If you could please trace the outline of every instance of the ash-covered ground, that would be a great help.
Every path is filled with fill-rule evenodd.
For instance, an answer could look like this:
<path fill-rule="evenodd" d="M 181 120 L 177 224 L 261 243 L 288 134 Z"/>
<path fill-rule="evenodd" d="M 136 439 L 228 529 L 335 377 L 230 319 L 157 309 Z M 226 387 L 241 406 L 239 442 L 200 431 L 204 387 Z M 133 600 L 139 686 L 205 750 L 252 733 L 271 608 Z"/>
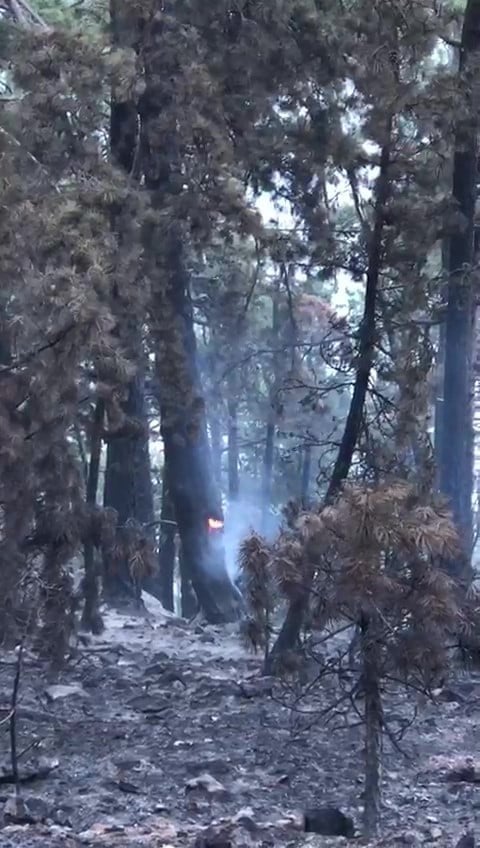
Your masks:
<path fill-rule="evenodd" d="M 27 848 L 102 848 L 159 848 L 163 846 L 219 848 L 346 845 L 348 840 L 302 833 L 301 822 L 304 809 L 332 804 L 353 817 L 360 828 L 362 796 L 362 728 L 352 717 L 353 728 L 322 718 L 322 694 L 302 701 L 300 707 L 313 712 L 303 719 L 311 728 L 298 734 L 298 714 L 285 707 L 283 685 L 260 675 L 260 661 L 242 647 L 236 627 L 220 628 L 189 624 L 164 612 L 156 602 L 149 602 L 149 615 L 144 620 L 108 612 L 106 633 L 82 646 L 61 673 L 55 676 L 29 652 L 24 653 L 17 726 L 22 802 L 13 803 L 10 768 L 9 707 L 16 664 L 15 654 L 0 654 L 0 818 L 0 845 Z M 480 675 L 462 673 L 439 694 L 435 704 L 409 698 L 390 706 L 392 723 L 407 725 L 414 707 L 418 717 L 401 742 L 402 753 L 385 742 L 383 833 L 376 845 L 411 845 L 454 846 L 467 827 L 474 829 L 480 798 Z M 23 811 L 28 823 L 17 823 L 14 817 Z"/>

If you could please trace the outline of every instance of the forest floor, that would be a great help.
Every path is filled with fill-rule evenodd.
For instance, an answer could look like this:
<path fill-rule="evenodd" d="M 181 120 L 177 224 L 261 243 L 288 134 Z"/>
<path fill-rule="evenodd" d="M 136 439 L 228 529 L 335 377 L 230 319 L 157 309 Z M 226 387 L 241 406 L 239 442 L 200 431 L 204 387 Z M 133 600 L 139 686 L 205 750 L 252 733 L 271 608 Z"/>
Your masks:
<path fill-rule="evenodd" d="M 302 833 L 301 816 L 304 809 L 333 803 L 360 823 L 362 784 L 362 727 L 335 729 L 320 718 L 310 721 L 310 730 L 297 734 L 296 715 L 285 707 L 273 680 L 260 677 L 260 661 L 242 648 L 235 628 L 202 627 L 168 615 L 154 602 L 147 621 L 109 612 L 105 633 L 81 647 L 66 669 L 54 676 L 32 654 L 24 653 L 17 726 L 21 778 L 33 777 L 21 787 L 26 825 L 11 818 L 20 811 L 8 783 L 10 742 L 8 719 L 0 723 L 0 809 L 1 848 L 81 848 L 159 848 L 164 845 L 191 848 L 257 848 L 343 845 L 347 841 Z M 471 674 L 449 683 L 436 704 L 419 704 L 416 721 L 401 743 L 405 756 L 386 743 L 384 775 L 383 838 L 372 845 L 455 846 L 466 825 L 473 827 L 480 807 L 480 784 L 473 779 L 447 780 L 453 767 L 480 759 L 480 675 Z M 16 666 L 15 654 L 0 653 L 0 718 L 7 718 Z M 390 719 L 406 723 L 410 704 L 404 701 Z M 309 708 L 320 710 L 318 701 Z"/>

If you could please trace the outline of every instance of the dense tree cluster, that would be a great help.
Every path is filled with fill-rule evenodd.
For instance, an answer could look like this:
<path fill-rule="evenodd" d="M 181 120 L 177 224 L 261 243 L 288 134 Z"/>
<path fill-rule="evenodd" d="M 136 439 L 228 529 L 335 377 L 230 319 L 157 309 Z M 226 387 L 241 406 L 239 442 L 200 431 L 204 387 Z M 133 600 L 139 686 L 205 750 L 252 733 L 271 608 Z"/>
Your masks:
<path fill-rule="evenodd" d="M 360 633 L 370 789 L 366 826 L 374 832 L 378 815 L 378 750 L 382 727 L 382 685 L 388 674 L 427 688 L 447 661 L 446 637 L 475 629 L 476 598 L 464 590 L 471 581 L 475 530 L 473 405 L 478 384 L 475 370 L 480 3 L 414 0 L 112 0 L 108 7 L 91 2 L 2 0 L 0 25 L 0 271 L 0 635 L 3 644 L 26 633 L 58 663 L 64 658 L 80 604 L 82 626 L 101 632 L 100 601 L 141 607 L 143 588 L 182 613 L 220 623 L 242 618 L 249 640 L 264 648 L 267 669 L 308 643 L 312 630 L 346 622 Z M 256 531 L 241 545 L 241 592 L 232 576 L 232 554 L 252 525 Z"/>
<path fill-rule="evenodd" d="M 0 340 L 1 634 L 6 638 L 27 625 L 60 660 L 75 616 L 71 560 L 84 553 L 83 625 L 100 630 L 99 597 L 139 604 L 145 586 L 172 608 L 178 533 L 182 608 L 186 615 L 200 609 L 211 623 L 238 618 L 242 604 L 214 531 L 244 506 L 267 536 L 272 511 L 292 500 L 289 532 L 298 532 L 310 508 L 325 518 L 351 476 L 362 498 L 409 484 L 423 510 L 433 510 L 438 486 L 449 501 L 460 542 L 434 559 L 454 577 L 468 576 L 472 542 L 473 444 L 472 407 L 476 299 L 474 277 L 480 3 L 440 4 L 426 0 L 289 0 L 112 2 L 108 11 L 96 4 L 4 2 L 1 26 L 2 89 L 0 128 L 2 200 L 1 233 L 2 298 Z M 293 595 L 276 650 L 294 647 L 308 618 L 308 590 Z M 320 553 L 301 578 L 312 587 L 325 566 Z"/>

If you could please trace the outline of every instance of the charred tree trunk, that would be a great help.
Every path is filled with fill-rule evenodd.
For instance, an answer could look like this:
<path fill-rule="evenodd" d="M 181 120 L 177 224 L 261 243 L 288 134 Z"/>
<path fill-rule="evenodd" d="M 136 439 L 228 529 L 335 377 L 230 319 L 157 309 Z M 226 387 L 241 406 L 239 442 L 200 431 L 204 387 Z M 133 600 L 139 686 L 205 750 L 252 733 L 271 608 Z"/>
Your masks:
<path fill-rule="evenodd" d="M 79 471 L 66 433 L 58 430 L 48 454 L 41 459 L 44 464 L 43 492 L 37 495 L 35 507 L 35 541 L 31 540 L 44 560 L 39 581 L 41 588 L 39 600 L 41 625 L 38 635 L 37 648 L 44 656 L 48 656 L 54 666 L 59 667 L 67 655 L 69 639 L 75 628 L 75 601 L 69 564 L 76 548 L 70 534 L 70 527 L 65 522 L 63 508 L 66 502 L 78 517 L 83 511 L 83 499 L 79 485 Z"/>
<path fill-rule="evenodd" d="M 441 489 L 440 470 L 438 460 L 444 451 L 443 434 L 444 418 L 443 411 L 444 397 L 443 399 L 444 383 L 445 343 L 445 324 L 439 325 L 437 358 L 438 362 L 437 369 L 435 405 L 434 440 L 434 445 L 435 455 L 437 459 L 436 470 L 436 486 Z"/>
<path fill-rule="evenodd" d="M 151 19 L 143 34 L 142 43 L 146 86 L 140 102 L 142 164 L 147 188 L 158 219 L 169 220 L 168 232 L 153 219 L 145 230 L 145 249 L 152 265 L 153 288 L 151 305 L 157 346 L 156 355 L 159 399 L 169 490 L 175 510 L 175 516 L 181 541 L 184 566 L 193 586 L 202 611 L 210 622 L 223 622 L 238 617 L 237 592 L 228 575 L 222 551 L 212 549 L 208 525 L 208 517 L 222 517 L 221 497 L 213 476 L 205 406 L 197 366 L 196 342 L 185 255 L 188 236 L 177 206 L 183 182 L 180 152 L 175 128 L 158 131 L 159 118 L 170 108 L 174 94 L 165 63 L 164 38 L 174 37 L 175 19 L 171 4 L 165 4 L 165 13 Z M 158 56 L 162 58 L 163 72 L 158 74 Z M 175 77 L 176 71 L 174 57 L 170 73 Z"/>
<path fill-rule="evenodd" d="M 144 526 L 147 535 L 153 540 L 153 521 L 154 517 L 153 498 L 149 452 L 148 420 L 144 389 L 145 380 L 141 334 L 141 323 L 137 316 L 132 316 L 129 304 L 123 303 L 121 294 L 115 285 L 113 295 L 118 321 L 118 334 L 139 370 L 137 374 L 128 387 L 128 397 L 123 407 L 128 435 L 108 440 L 104 498 L 104 506 L 113 508 L 117 511 L 119 525 L 124 525 L 128 520 L 133 519 Z M 130 100 L 119 102 L 112 93 L 110 124 L 110 147 L 112 159 L 125 173 L 134 178 L 138 176 L 135 172 L 138 161 L 139 121 L 136 103 Z M 107 555 L 104 565 L 104 592 L 107 599 L 116 602 L 134 599 L 138 602 L 139 586 L 132 579 L 126 562 L 112 572 Z M 136 27 L 131 12 L 118 0 L 110 0 L 112 42 L 114 46 L 135 47 Z M 122 242 L 121 210 L 113 219 L 112 224 Z"/>
<path fill-rule="evenodd" d="M 175 541 L 176 533 L 176 527 L 174 507 L 168 490 L 166 468 L 163 468 L 161 521 L 159 539 L 158 573 L 146 579 L 144 586 L 146 590 L 161 602 L 165 609 L 174 612 L 174 584 L 176 549 Z"/>
<path fill-rule="evenodd" d="M 83 582 L 84 602 L 81 624 L 84 630 L 97 634 L 101 633 L 104 627 L 99 608 L 99 575 L 95 559 L 96 555 L 95 542 L 90 532 L 84 546 L 84 578 Z M 86 502 L 92 514 L 96 507 L 99 477 L 103 429 L 105 413 L 105 405 L 103 400 L 99 398 L 96 403 L 91 427 L 90 446 L 90 459 L 86 492 Z"/>
<path fill-rule="evenodd" d="M 376 315 L 379 280 L 382 262 L 385 207 L 390 193 L 390 180 L 389 176 L 391 153 L 393 121 L 391 115 L 387 121 L 385 129 L 385 142 L 381 152 L 379 177 L 377 183 L 373 226 L 370 239 L 363 319 L 359 331 L 358 360 L 356 376 L 349 410 L 340 446 L 325 498 L 325 504 L 331 503 L 338 495 L 349 473 L 354 453 L 361 430 L 365 404 L 370 376 L 374 360 L 376 340 Z M 307 585 L 290 604 L 282 627 L 268 659 L 265 671 L 270 674 L 284 654 L 298 647 L 300 636 L 308 606 L 309 588 Z"/>
<path fill-rule="evenodd" d="M 228 489 L 229 501 L 234 502 L 238 500 L 240 492 L 239 463 L 238 423 L 238 406 L 233 397 L 229 397 L 228 404 Z"/>
<path fill-rule="evenodd" d="M 443 403 L 445 364 L 445 347 L 446 341 L 445 324 L 443 320 L 439 326 L 438 330 L 437 349 L 437 356 L 434 409 L 435 410 L 434 429 L 434 447 L 436 463 L 436 485 L 440 490 L 440 477 L 439 458 L 442 454 L 443 450 Z M 449 243 L 447 238 L 442 241 L 441 256 L 441 263 L 444 274 L 448 277 L 449 257 Z M 446 308 L 447 298 L 447 288 L 445 287 L 442 293 L 442 308 Z"/>
<path fill-rule="evenodd" d="M 307 509 L 310 500 L 309 495 L 310 489 L 311 467 L 311 456 L 312 450 L 310 444 L 305 444 L 302 449 L 301 462 L 300 500 L 303 509 Z"/>
<path fill-rule="evenodd" d="M 478 70 L 476 66 L 480 53 L 480 0 L 467 0 L 461 40 L 459 73 L 461 77 L 470 73 L 474 77 L 466 80 L 467 92 L 468 118 L 457 128 L 453 168 L 453 196 L 463 217 L 463 227 L 452 235 L 449 242 L 444 380 L 441 432 L 446 436 L 441 441 L 438 457 L 440 488 L 449 499 L 456 523 L 461 533 L 465 555 L 463 562 L 451 563 L 451 570 L 458 578 L 469 569 L 473 532 L 472 522 L 473 462 L 472 360 L 474 344 L 475 302 L 474 280 L 471 271 L 474 255 L 474 225 L 476 198 L 479 123 L 478 114 L 480 106 Z"/>
<path fill-rule="evenodd" d="M 143 374 L 140 370 L 129 386 L 128 397 L 123 409 L 127 422 L 125 435 L 116 436 L 112 434 L 107 445 L 107 457 L 105 477 L 104 506 L 114 508 L 117 513 L 119 526 L 125 526 L 128 520 L 133 518 L 144 527 L 147 536 L 151 536 L 154 521 L 153 498 L 150 469 L 148 429 L 148 422 L 144 394 L 144 379 Z M 127 562 L 123 562 L 122 566 L 112 571 L 107 565 L 104 576 L 104 592 L 107 599 L 116 602 L 129 599 L 139 601 L 138 588 L 132 579 Z"/>
<path fill-rule="evenodd" d="M 137 105 L 131 100 L 118 101 L 112 92 L 110 118 L 110 148 L 112 159 L 126 174 L 134 176 L 135 161 L 139 138 Z M 110 0 L 110 14 L 111 40 L 114 47 L 135 47 L 136 33 L 136 26 L 131 13 L 121 0 Z"/>
<path fill-rule="evenodd" d="M 184 584 L 191 581 L 201 609 L 211 623 L 234 619 L 237 614 L 236 592 L 227 573 L 222 551 L 212 549 L 208 524 L 209 517 L 222 518 L 221 497 L 212 471 L 205 410 L 199 390 L 199 382 L 195 364 L 196 346 L 187 283 L 182 270 L 180 278 L 175 274 L 172 287 L 166 290 L 167 300 L 161 299 L 162 305 L 157 301 L 158 316 L 171 315 L 169 330 L 162 333 L 160 349 L 164 352 L 166 358 L 157 356 L 158 380 L 162 413 L 162 432 L 166 459 L 167 483 L 175 510 L 175 516 L 181 541 Z M 180 259 L 182 246 L 176 241 L 169 251 L 169 268 Z M 176 333 L 170 339 L 171 346 L 166 344 L 168 331 L 171 335 L 173 327 Z M 179 359 L 175 368 L 175 357 Z M 175 383 L 170 382 L 172 376 Z"/>
<path fill-rule="evenodd" d="M 276 394 L 278 390 L 279 378 L 279 353 L 274 353 L 272 359 L 273 378 L 270 392 L 268 416 L 266 430 L 264 456 L 262 474 L 261 499 L 262 517 L 262 531 L 267 533 L 268 525 L 268 516 L 271 503 L 275 453 L 275 445 L 277 418 L 276 408 L 277 404 Z M 280 328 L 279 303 L 280 284 L 277 280 L 272 297 L 272 323 L 271 334 L 273 347 L 277 347 Z"/>
<path fill-rule="evenodd" d="M 44 592 L 42 616 L 42 627 L 37 642 L 36 647 L 40 654 L 51 661 L 53 668 L 60 669 L 63 664 L 68 651 L 69 638 L 74 631 L 73 592 L 73 586 L 72 581 L 65 565 L 65 553 L 62 543 L 57 540 L 52 540 L 50 545 L 46 547 L 43 559 L 43 565 L 41 579 L 45 587 Z"/>
<path fill-rule="evenodd" d="M 198 612 L 199 608 L 197 599 L 192 584 L 187 564 L 181 547 L 179 555 L 180 577 L 180 587 L 181 613 L 182 617 L 191 620 Z"/>
<path fill-rule="evenodd" d="M 267 422 L 262 473 L 262 485 L 261 489 L 262 507 L 262 532 L 267 532 L 268 528 L 268 516 L 271 503 L 272 489 L 272 484 L 274 465 L 275 448 L 276 426 L 274 409 L 269 412 L 269 421 Z"/>

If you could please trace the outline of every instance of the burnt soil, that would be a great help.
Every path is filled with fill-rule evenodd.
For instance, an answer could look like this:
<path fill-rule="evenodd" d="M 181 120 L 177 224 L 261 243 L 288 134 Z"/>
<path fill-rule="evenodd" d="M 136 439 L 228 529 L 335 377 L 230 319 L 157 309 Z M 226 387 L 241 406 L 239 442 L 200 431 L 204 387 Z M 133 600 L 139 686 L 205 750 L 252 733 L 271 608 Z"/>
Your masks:
<path fill-rule="evenodd" d="M 27 650 L 23 657 L 17 725 L 20 776 L 22 780 L 19 803 L 13 801 L 10 768 L 9 706 L 16 667 L 15 653 L 0 653 L 0 847 L 75 848 L 79 846 L 125 848 L 262 846 L 347 845 L 347 839 L 303 834 L 301 823 L 304 809 L 332 804 L 351 816 L 360 830 L 362 797 L 362 728 L 355 709 L 348 718 L 324 711 L 332 694 L 325 685 L 311 697 L 300 700 L 294 712 L 285 705 L 285 685 L 260 675 L 261 660 L 242 647 L 236 627 L 209 627 L 187 622 L 165 613 L 157 603 L 150 603 L 148 618 L 108 613 L 106 633 L 79 646 L 64 670 L 55 674 Z M 474 829 L 480 805 L 480 779 L 476 761 L 480 761 L 480 675 L 460 672 L 438 692 L 434 704 L 408 694 L 387 705 L 392 730 L 406 730 L 414 711 L 417 717 L 396 748 L 386 739 L 383 778 L 382 838 L 370 844 L 454 846 L 466 828 Z M 369 844 L 360 838 L 349 844 Z"/>

